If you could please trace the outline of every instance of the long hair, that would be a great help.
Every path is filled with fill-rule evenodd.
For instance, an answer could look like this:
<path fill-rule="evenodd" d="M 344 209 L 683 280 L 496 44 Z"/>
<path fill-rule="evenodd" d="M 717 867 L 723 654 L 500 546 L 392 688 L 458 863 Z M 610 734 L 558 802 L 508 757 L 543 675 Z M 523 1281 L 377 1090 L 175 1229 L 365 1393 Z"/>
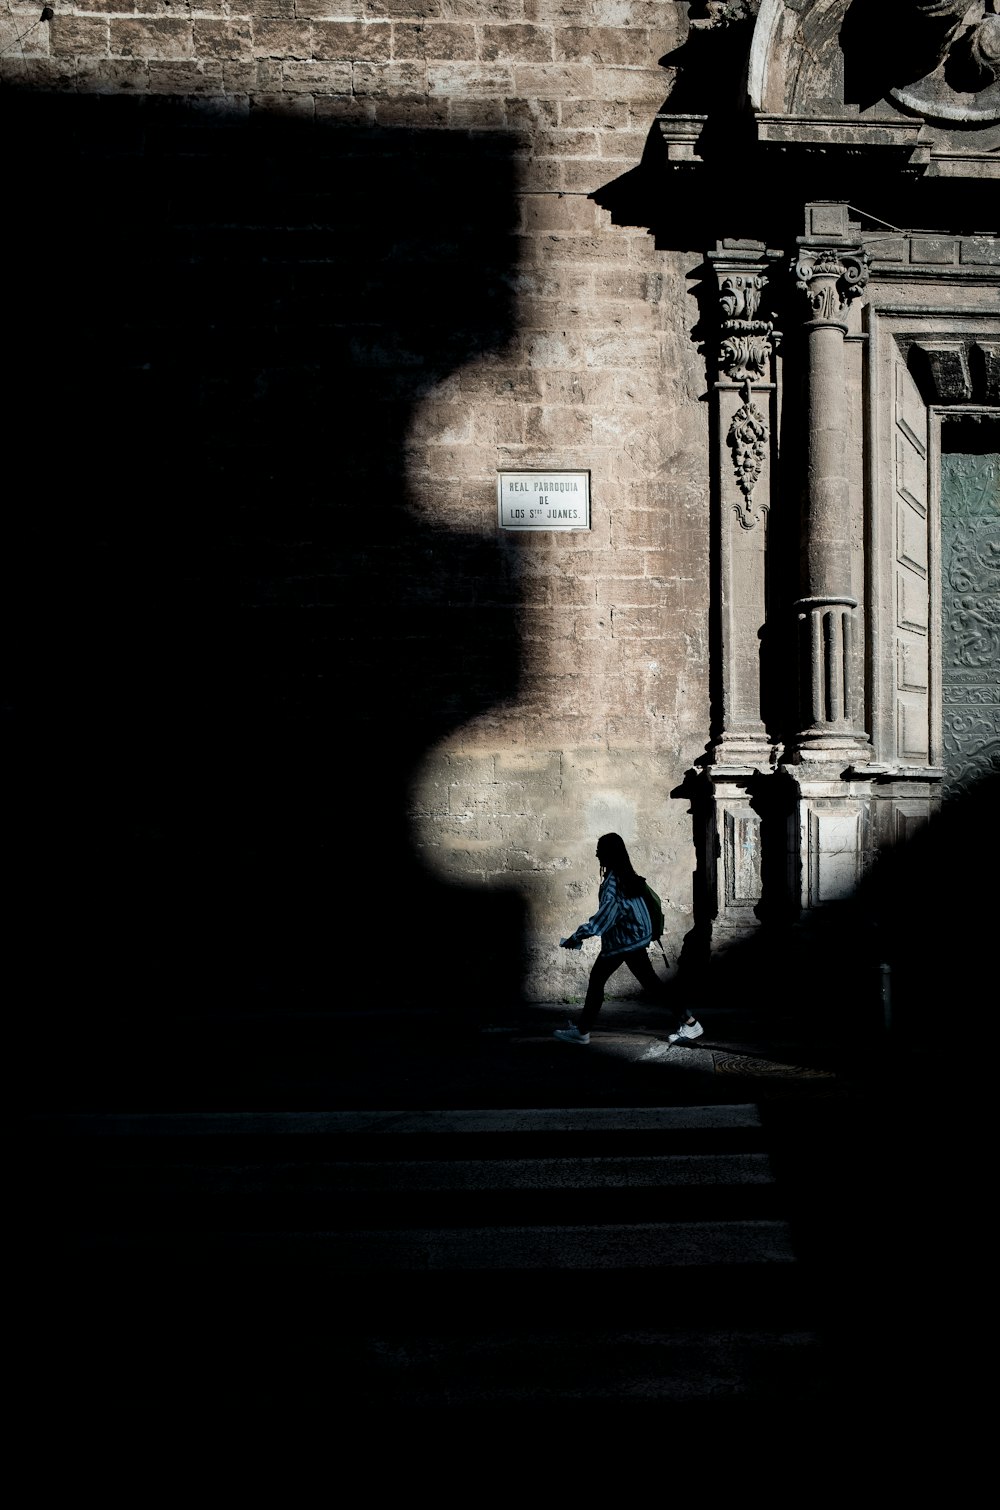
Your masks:
<path fill-rule="evenodd" d="M 602 879 L 610 872 L 614 872 L 618 880 L 622 894 L 626 897 L 634 897 L 642 891 L 644 884 L 644 878 L 635 872 L 623 839 L 616 832 L 600 836 L 597 845 L 597 856 L 600 865 Z"/>

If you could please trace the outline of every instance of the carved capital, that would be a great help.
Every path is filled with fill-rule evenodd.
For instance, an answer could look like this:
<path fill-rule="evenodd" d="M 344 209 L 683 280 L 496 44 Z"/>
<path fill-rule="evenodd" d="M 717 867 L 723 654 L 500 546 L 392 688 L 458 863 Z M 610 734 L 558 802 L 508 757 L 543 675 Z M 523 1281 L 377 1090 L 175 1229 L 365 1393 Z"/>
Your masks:
<path fill-rule="evenodd" d="M 721 372 L 733 382 L 765 380 L 773 347 L 773 325 L 771 321 L 757 318 L 762 292 L 769 280 L 763 273 L 752 271 L 740 272 L 719 270 L 720 343 L 719 348 L 719 364 Z"/>
<path fill-rule="evenodd" d="M 813 320 L 837 322 L 853 299 L 860 294 L 869 278 L 870 256 L 864 248 L 802 248 L 792 262 L 791 269 L 796 279 L 796 287 L 805 293 Z"/>

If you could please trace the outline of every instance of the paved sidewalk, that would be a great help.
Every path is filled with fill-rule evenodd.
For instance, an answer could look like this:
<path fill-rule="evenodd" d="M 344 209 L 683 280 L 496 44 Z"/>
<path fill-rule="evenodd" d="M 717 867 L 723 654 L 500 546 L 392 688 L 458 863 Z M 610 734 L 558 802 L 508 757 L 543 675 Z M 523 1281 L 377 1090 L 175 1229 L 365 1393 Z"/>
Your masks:
<path fill-rule="evenodd" d="M 81 1027 L 81 1044 L 66 1046 L 61 1071 L 46 1075 L 35 1109 L 44 1112 L 290 1111 L 723 1105 L 793 1098 L 856 1098 L 884 1080 L 887 1064 L 886 1040 L 879 1024 L 825 1020 L 814 1010 L 782 1011 L 706 1007 L 701 1013 L 705 1035 L 691 1044 L 671 1045 L 666 1040 L 676 1024 L 672 1013 L 637 1000 L 607 1000 L 589 1046 L 571 1045 L 552 1036 L 580 1007 L 559 1002 L 516 1003 L 489 1018 L 473 1009 L 453 1013 L 431 1003 L 418 1009 L 373 999 L 336 1011 L 299 1008 L 194 1010 L 142 1022 L 88 1019 Z"/>
<path fill-rule="evenodd" d="M 434 1009 L 395 1008 L 372 1000 L 348 1011 L 217 1014 L 198 1026 L 202 1048 L 196 1064 L 180 1061 L 175 1075 L 161 1059 L 154 1082 L 143 1089 L 142 1072 L 130 1072 L 128 1094 L 135 1108 L 226 1110 L 426 1109 L 694 1105 L 738 1104 L 773 1098 L 851 1096 L 863 1084 L 870 1067 L 853 1047 L 851 1060 L 842 1057 L 843 1036 L 802 1018 L 766 1020 L 749 1012 L 704 1011 L 705 1035 L 693 1044 L 671 1045 L 666 1041 L 675 1024 L 672 1013 L 634 1001 L 608 1001 L 587 1047 L 555 1040 L 552 1032 L 580 1010 L 562 1003 L 520 1003 L 488 1019 Z"/>

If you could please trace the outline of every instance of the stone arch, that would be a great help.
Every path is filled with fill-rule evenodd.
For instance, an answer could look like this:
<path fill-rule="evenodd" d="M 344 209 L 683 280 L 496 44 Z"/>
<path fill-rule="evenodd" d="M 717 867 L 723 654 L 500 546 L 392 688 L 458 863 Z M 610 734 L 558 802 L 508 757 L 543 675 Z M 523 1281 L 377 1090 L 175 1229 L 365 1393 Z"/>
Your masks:
<path fill-rule="evenodd" d="M 844 18 L 846 0 L 800 0 L 790 4 L 783 0 L 763 0 L 753 33 L 748 64 L 748 97 L 752 108 L 771 114 L 820 115 L 842 110 L 844 97 L 842 56 L 837 41 Z"/>

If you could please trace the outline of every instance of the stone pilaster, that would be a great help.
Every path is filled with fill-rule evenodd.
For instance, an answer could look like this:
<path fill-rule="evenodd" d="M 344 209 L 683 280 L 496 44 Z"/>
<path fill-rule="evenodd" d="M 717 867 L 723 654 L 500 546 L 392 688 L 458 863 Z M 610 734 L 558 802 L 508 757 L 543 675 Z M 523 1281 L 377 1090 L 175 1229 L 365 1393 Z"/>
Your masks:
<path fill-rule="evenodd" d="M 713 723 L 702 792 L 705 820 L 704 895 L 713 950 L 745 936 L 757 927 L 763 891 L 762 817 L 753 798 L 760 773 L 774 769 L 775 749 L 763 719 L 760 656 L 767 612 L 767 549 L 777 427 L 775 350 L 779 337 L 767 312 L 767 293 L 774 257 L 761 247 L 720 245 L 706 259 L 714 274 L 713 413 Z"/>
<path fill-rule="evenodd" d="M 712 766 L 749 772 L 772 765 L 772 748 L 762 716 L 760 653 L 766 610 L 765 574 L 775 423 L 774 351 L 778 336 L 761 307 L 771 261 L 761 250 L 722 247 L 707 258 L 717 281 L 716 379 L 713 385 L 716 493 L 714 597 L 718 654 L 715 688 L 715 718 L 709 756 Z"/>

